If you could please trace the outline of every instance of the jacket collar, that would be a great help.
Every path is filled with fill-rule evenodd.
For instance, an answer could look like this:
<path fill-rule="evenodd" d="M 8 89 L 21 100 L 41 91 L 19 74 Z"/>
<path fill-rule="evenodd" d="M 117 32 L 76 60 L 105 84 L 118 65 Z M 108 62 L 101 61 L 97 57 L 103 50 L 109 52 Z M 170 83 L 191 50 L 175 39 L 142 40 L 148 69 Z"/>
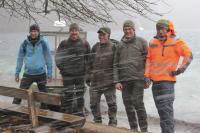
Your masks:
<path fill-rule="evenodd" d="M 42 38 L 43 40 L 43 35 L 38 35 L 40 36 L 36 39 L 38 40 L 32 41 L 30 36 L 31 35 L 27 36 L 27 39 L 26 39 L 29 43 L 33 45 L 37 45 L 40 41 L 41 43 Z"/>
<path fill-rule="evenodd" d="M 130 43 L 135 41 L 136 37 L 136 35 L 134 35 L 131 39 L 127 39 L 124 35 L 121 40 L 121 41 L 125 43 Z"/>

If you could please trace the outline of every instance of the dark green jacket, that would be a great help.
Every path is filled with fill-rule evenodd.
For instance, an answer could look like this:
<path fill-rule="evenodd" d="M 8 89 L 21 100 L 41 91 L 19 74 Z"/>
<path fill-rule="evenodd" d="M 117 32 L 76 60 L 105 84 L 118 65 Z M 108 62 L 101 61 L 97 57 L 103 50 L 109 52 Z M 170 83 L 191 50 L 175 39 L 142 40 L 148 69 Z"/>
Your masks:
<path fill-rule="evenodd" d="M 144 75 L 145 63 L 147 52 L 147 41 L 140 37 L 134 37 L 133 39 L 129 40 L 127 40 L 124 36 L 121 41 L 116 50 L 114 61 L 114 82 L 117 83 L 123 81 L 138 80 L 142 80 L 144 79 Z"/>
<path fill-rule="evenodd" d="M 61 75 L 64 76 L 82 76 L 86 74 L 89 57 L 90 49 L 89 43 L 88 42 L 81 39 L 80 38 L 74 41 L 69 38 L 68 40 L 63 40 L 59 45 L 57 49 L 55 59 L 56 65 L 60 71 Z"/>
<path fill-rule="evenodd" d="M 94 88 L 100 88 L 109 85 L 113 84 L 113 65 L 114 57 L 115 45 L 109 41 L 107 44 L 100 44 L 99 42 L 94 45 L 91 52 L 90 64 L 91 80 L 91 87 Z"/>

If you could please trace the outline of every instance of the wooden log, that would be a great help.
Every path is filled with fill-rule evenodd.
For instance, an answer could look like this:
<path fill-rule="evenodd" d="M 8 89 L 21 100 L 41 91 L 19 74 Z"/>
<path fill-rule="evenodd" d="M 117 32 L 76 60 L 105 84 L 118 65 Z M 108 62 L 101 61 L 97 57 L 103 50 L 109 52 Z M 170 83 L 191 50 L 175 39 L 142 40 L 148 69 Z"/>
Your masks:
<path fill-rule="evenodd" d="M 6 130 L 4 131 L 0 133 L 13 133 L 12 130 Z"/>
<path fill-rule="evenodd" d="M 61 99 L 59 94 L 48 93 L 40 92 L 33 92 L 34 98 L 35 101 L 49 104 L 56 105 L 61 105 Z"/>
<path fill-rule="evenodd" d="M 0 95 L 8 96 L 11 97 L 15 97 L 23 99 L 27 99 L 28 97 L 28 92 L 26 90 L 17 88 L 11 87 L 0 86 Z"/>
<path fill-rule="evenodd" d="M 29 113 L 32 125 L 33 128 L 38 126 L 38 117 L 36 113 L 35 102 L 34 103 L 33 91 L 34 90 L 30 89 L 28 91 L 28 103 Z"/>
<path fill-rule="evenodd" d="M 60 95 L 58 94 L 47 93 L 41 92 L 33 92 L 34 101 L 36 101 L 49 104 L 55 105 L 59 105 L 61 104 Z M 6 96 L 19 98 L 24 99 L 28 99 L 28 90 L 26 90 L 18 88 L 10 87 L 0 86 L 0 95 L 2 95 Z"/>

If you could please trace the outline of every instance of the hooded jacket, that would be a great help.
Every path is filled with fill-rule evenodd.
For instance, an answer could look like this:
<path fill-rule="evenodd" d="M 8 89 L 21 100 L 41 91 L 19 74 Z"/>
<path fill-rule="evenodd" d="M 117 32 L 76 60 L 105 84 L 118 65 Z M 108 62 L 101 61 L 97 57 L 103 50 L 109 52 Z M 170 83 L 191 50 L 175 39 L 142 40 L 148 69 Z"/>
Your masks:
<path fill-rule="evenodd" d="M 177 70 L 177 67 L 183 69 L 181 70 L 185 70 L 191 62 L 193 58 L 191 52 L 189 48 L 183 39 L 179 38 L 176 37 L 174 27 L 172 22 L 167 20 L 161 20 L 163 21 L 158 21 L 157 26 L 159 22 L 159 24 L 167 25 L 169 30 L 168 31 L 167 36 L 165 41 L 159 39 L 159 37 L 155 36 L 150 42 L 148 48 L 148 53 L 146 63 L 145 73 L 145 77 L 147 77 L 154 81 L 176 81 L 176 77 L 171 75 L 171 72 Z M 182 63 L 178 67 L 179 60 L 182 55 L 183 59 Z"/>
<path fill-rule="evenodd" d="M 47 39 L 40 35 L 39 40 L 33 45 L 29 38 L 31 37 L 27 37 L 27 39 L 21 43 L 18 54 L 16 69 L 16 75 L 20 75 L 19 74 L 24 63 L 24 73 L 30 75 L 39 75 L 45 73 L 47 68 L 47 75 L 48 77 L 52 77 L 52 63 L 51 52 L 48 43 Z"/>

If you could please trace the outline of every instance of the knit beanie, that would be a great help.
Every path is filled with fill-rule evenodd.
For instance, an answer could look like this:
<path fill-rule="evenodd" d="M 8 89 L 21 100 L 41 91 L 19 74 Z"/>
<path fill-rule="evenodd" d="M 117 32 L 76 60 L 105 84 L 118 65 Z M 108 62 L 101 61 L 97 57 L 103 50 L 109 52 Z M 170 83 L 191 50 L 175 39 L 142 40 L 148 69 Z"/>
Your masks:
<path fill-rule="evenodd" d="M 123 29 L 125 27 L 130 27 L 134 29 L 135 29 L 135 25 L 133 21 L 131 20 L 126 20 L 123 25 Z"/>
<path fill-rule="evenodd" d="M 38 30 L 36 31 L 40 32 L 40 27 L 36 24 L 34 24 L 30 26 L 29 32 L 31 32 L 33 30 Z"/>
<path fill-rule="evenodd" d="M 69 31 L 75 30 L 74 29 L 79 31 L 79 27 L 78 24 L 74 23 L 72 23 L 71 25 L 70 23 Z"/>

